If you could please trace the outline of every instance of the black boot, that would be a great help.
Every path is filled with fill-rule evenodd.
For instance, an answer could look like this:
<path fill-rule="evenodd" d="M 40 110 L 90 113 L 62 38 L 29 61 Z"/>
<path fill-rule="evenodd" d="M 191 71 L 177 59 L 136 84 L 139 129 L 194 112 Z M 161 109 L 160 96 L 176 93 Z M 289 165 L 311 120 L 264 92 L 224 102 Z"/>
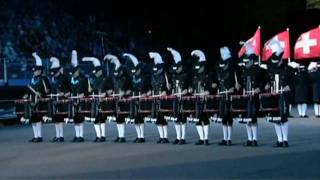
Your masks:
<path fill-rule="evenodd" d="M 249 140 L 248 139 L 246 143 L 244 143 L 244 146 L 248 147 L 253 145 L 253 142 Z"/>
<path fill-rule="evenodd" d="M 63 137 L 59 137 L 61 138 L 58 138 L 59 143 L 60 142 L 64 142 L 64 138 Z"/>
<path fill-rule="evenodd" d="M 289 147 L 288 141 L 284 141 L 283 143 L 283 147 Z"/>
<path fill-rule="evenodd" d="M 33 138 L 28 141 L 29 142 L 35 142 L 37 138 Z"/>
<path fill-rule="evenodd" d="M 56 137 L 55 137 L 50 141 L 52 142 L 56 142 L 60 139 Z"/>
<path fill-rule="evenodd" d="M 100 142 L 100 138 L 96 137 L 94 141 L 92 142 Z"/>
<path fill-rule="evenodd" d="M 106 140 L 106 139 L 103 135 L 100 139 L 100 142 L 105 142 Z"/>
<path fill-rule="evenodd" d="M 35 142 L 37 143 L 42 142 L 43 142 L 43 141 L 42 137 L 38 137 Z"/>
<path fill-rule="evenodd" d="M 283 142 L 281 142 L 277 141 L 273 146 L 274 147 L 283 147 Z"/>
<path fill-rule="evenodd" d="M 208 140 L 204 140 L 204 144 L 207 145 L 209 145 L 209 141 Z"/>
<path fill-rule="evenodd" d="M 158 144 L 162 143 L 163 139 L 161 137 L 157 142 Z"/>
<path fill-rule="evenodd" d="M 183 139 L 181 139 L 178 144 L 181 145 L 186 144 L 186 141 Z"/>
<path fill-rule="evenodd" d="M 222 140 L 222 141 L 218 143 L 218 145 L 223 146 L 227 145 L 227 141 L 226 140 Z"/>
<path fill-rule="evenodd" d="M 227 140 L 227 145 L 229 146 L 233 145 L 232 144 L 231 140 Z"/>
<path fill-rule="evenodd" d="M 137 138 L 132 142 L 137 143 L 138 143 L 139 139 L 140 138 Z"/>
<path fill-rule="evenodd" d="M 176 139 L 171 143 L 174 144 L 178 144 L 180 140 Z"/>
<path fill-rule="evenodd" d="M 84 142 L 84 138 L 83 137 L 79 137 L 77 141 L 78 142 Z"/>
<path fill-rule="evenodd" d="M 126 142 L 125 138 L 120 138 L 119 142 L 121 143 L 125 143 Z"/>
<path fill-rule="evenodd" d="M 163 143 L 169 143 L 171 142 L 167 139 L 169 138 L 163 138 L 162 144 Z"/>
<path fill-rule="evenodd" d="M 118 136 L 113 142 L 117 143 L 118 141 L 119 143 L 120 139 Z"/>
<path fill-rule="evenodd" d="M 203 145 L 204 143 L 204 141 L 202 140 L 197 140 L 199 141 L 194 144 L 197 145 Z"/>
<path fill-rule="evenodd" d="M 257 141 L 255 140 L 253 140 L 252 145 L 252 146 L 257 147 L 258 145 Z"/>
<path fill-rule="evenodd" d="M 73 142 L 77 142 L 78 141 L 78 137 L 74 137 L 72 141 Z"/>
<path fill-rule="evenodd" d="M 139 138 L 138 143 L 144 143 L 145 142 L 145 138 Z"/>

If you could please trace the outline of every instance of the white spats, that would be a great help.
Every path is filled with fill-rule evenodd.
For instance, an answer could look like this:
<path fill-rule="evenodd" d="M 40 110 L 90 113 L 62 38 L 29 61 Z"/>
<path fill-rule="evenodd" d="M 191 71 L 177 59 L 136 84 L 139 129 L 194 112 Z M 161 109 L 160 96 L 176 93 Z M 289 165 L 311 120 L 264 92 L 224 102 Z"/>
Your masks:
<path fill-rule="evenodd" d="M 60 137 L 60 133 L 58 132 L 60 132 L 59 125 L 58 123 L 55 124 L 56 136 L 54 137 L 58 137 L 56 138 Z"/>
<path fill-rule="evenodd" d="M 181 125 L 180 124 L 176 124 L 175 126 L 176 132 L 176 136 L 177 134 L 176 139 L 180 140 L 181 138 Z"/>
<path fill-rule="evenodd" d="M 319 116 L 320 115 L 319 112 L 320 105 L 318 104 L 314 104 L 314 108 L 315 116 Z"/>
<path fill-rule="evenodd" d="M 252 132 L 252 136 L 253 140 L 256 140 L 257 142 L 257 124 L 252 124 L 251 126 Z"/>
<path fill-rule="evenodd" d="M 74 127 L 75 129 L 75 134 L 77 135 L 75 135 L 78 139 L 80 136 L 80 129 L 79 125 L 75 125 Z"/>
<path fill-rule="evenodd" d="M 299 104 L 297 106 L 299 116 L 302 116 L 302 106 L 303 105 Z"/>
<path fill-rule="evenodd" d="M 181 139 L 185 140 L 183 139 L 185 139 L 186 129 L 186 124 L 182 124 L 181 127 Z"/>
<path fill-rule="evenodd" d="M 227 126 L 223 125 L 223 140 L 227 140 L 228 133 L 228 129 Z"/>
<path fill-rule="evenodd" d="M 101 135 L 100 124 L 94 124 L 95 131 L 96 133 L 96 137 L 101 138 Z"/>
<path fill-rule="evenodd" d="M 227 128 L 228 132 L 227 140 L 231 140 L 232 130 L 232 126 L 228 126 Z"/>
<path fill-rule="evenodd" d="M 64 135 L 63 130 L 63 126 L 64 124 L 63 123 L 59 123 L 59 137 L 63 137 Z"/>
<path fill-rule="evenodd" d="M 118 128 L 119 132 L 119 136 L 120 138 L 124 138 L 125 136 L 125 124 L 123 123 L 121 124 L 119 124 L 119 130 Z"/>
<path fill-rule="evenodd" d="M 204 140 L 204 135 L 203 128 L 200 124 L 199 126 L 196 126 L 197 130 L 200 140 Z"/>
<path fill-rule="evenodd" d="M 168 138 L 168 126 L 164 125 L 166 126 L 163 126 L 163 134 L 164 138 Z"/>
<path fill-rule="evenodd" d="M 144 124 L 140 124 L 139 127 L 140 125 L 140 138 L 144 138 Z"/>
<path fill-rule="evenodd" d="M 141 134 L 140 127 L 139 125 L 135 125 L 135 127 L 138 139 L 139 138 L 141 138 Z"/>
<path fill-rule="evenodd" d="M 274 125 L 276 133 L 278 140 L 278 142 L 283 142 L 283 138 L 281 129 L 281 125 L 280 124 L 276 124 L 276 122 Z"/>
<path fill-rule="evenodd" d="M 32 125 L 34 136 L 34 138 L 38 138 L 37 127 L 35 123 L 32 124 Z"/>
<path fill-rule="evenodd" d="M 307 106 L 307 104 L 302 104 L 302 116 L 306 116 Z"/>
<path fill-rule="evenodd" d="M 249 124 L 246 124 L 246 128 L 247 132 L 248 140 L 251 141 L 253 140 L 253 138 L 252 135 L 253 137 L 251 127 Z"/>
<path fill-rule="evenodd" d="M 160 138 L 163 139 L 164 138 L 164 134 L 162 126 L 157 126 Z"/>
<path fill-rule="evenodd" d="M 204 127 L 203 125 L 204 136 L 204 140 L 208 140 L 209 126 L 210 125 L 205 125 Z"/>
<path fill-rule="evenodd" d="M 101 123 L 100 125 L 101 131 L 101 135 L 102 137 L 106 137 L 106 133 L 104 132 L 106 132 L 105 127 L 105 123 Z"/>
<path fill-rule="evenodd" d="M 288 122 L 281 124 L 281 128 L 283 139 L 283 141 L 288 141 Z"/>
<path fill-rule="evenodd" d="M 82 139 L 84 136 L 84 123 L 80 123 L 79 126 L 79 135 Z"/>
<path fill-rule="evenodd" d="M 42 136 L 42 122 L 38 122 L 36 123 L 37 129 L 36 127 L 37 131 L 37 135 L 40 139 Z"/>

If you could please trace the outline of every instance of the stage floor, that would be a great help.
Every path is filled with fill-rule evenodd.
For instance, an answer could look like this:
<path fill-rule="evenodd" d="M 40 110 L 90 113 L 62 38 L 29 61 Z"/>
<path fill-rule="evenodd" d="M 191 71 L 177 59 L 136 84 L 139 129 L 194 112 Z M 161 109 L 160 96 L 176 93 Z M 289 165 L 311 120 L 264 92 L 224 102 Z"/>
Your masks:
<path fill-rule="evenodd" d="M 156 144 L 158 133 L 155 125 L 147 124 L 145 129 L 146 143 L 142 144 L 135 144 L 131 142 L 135 139 L 135 130 L 133 125 L 128 125 L 126 129 L 127 143 L 123 144 L 118 144 L 111 142 L 116 136 L 116 127 L 114 123 L 107 124 L 107 143 L 93 143 L 92 141 L 95 137 L 94 129 L 92 124 L 85 124 L 85 143 L 71 143 L 74 133 L 73 125 L 66 125 L 64 133 L 67 143 L 52 143 L 48 141 L 54 136 L 54 127 L 51 123 L 43 126 L 44 142 L 36 144 L 27 142 L 32 136 L 32 128 L 28 126 L 0 127 L 0 179 L 17 178 L 35 179 L 54 178 L 82 179 L 103 178 L 181 178 L 185 179 L 194 178 L 241 178 L 246 179 L 255 178 L 320 178 L 320 120 L 312 117 L 303 119 L 297 118 L 289 119 L 289 148 L 273 148 L 272 146 L 276 139 L 273 125 L 260 118 L 259 123 L 259 147 L 243 147 L 242 145 L 246 140 L 246 133 L 245 126 L 235 123 L 232 136 L 234 145 L 229 147 L 222 147 L 217 145 L 222 136 L 222 129 L 220 124 L 211 124 L 209 137 L 211 145 L 207 146 L 195 146 L 194 144 L 198 139 L 197 133 L 194 124 L 188 125 L 186 138 L 188 145 Z M 175 139 L 175 130 L 171 123 L 169 129 L 169 137 L 171 141 Z"/>

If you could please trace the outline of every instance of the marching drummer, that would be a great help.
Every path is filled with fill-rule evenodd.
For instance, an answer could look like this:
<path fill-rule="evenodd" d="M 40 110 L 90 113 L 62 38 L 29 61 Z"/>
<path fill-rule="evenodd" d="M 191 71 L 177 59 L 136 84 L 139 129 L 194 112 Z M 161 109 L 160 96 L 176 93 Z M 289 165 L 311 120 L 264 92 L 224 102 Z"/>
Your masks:
<path fill-rule="evenodd" d="M 187 93 L 188 83 L 188 75 L 187 71 L 184 66 L 182 60 L 180 53 L 176 50 L 171 48 L 167 48 L 167 49 L 171 54 L 173 58 L 174 61 L 170 71 L 171 77 L 171 84 L 172 94 L 178 96 L 176 97 L 181 97 L 181 96 L 186 94 Z M 178 107 L 173 114 L 173 118 L 175 123 L 176 137 L 176 139 L 171 143 L 175 144 L 179 144 L 181 145 L 186 144 L 185 138 L 186 130 L 186 124 L 187 120 L 185 116 L 184 118 L 180 112 L 179 104 L 178 100 L 182 98 L 178 98 L 176 102 L 174 102 Z"/>
<path fill-rule="evenodd" d="M 194 90 L 194 94 L 198 96 L 196 105 L 197 115 L 198 122 L 196 124 L 197 131 L 200 139 L 194 144 L 199 145 L 209 145 L 208 137 L 209 131 L 209 126 L 210 124 L 208 116 L 203 111 L 204 106 L 203 99 L 204 101 L 204 96 L 209 94 L 209 93 L 205 88 L 209 82 L 208 80 L 208 76 L 206 66 L 206 58 L 204 52 L 200 50 L 195 50 L 191 52 L 191 56 L 193 56 L 197 59 L 193 66 L 192 82 L 192 86 Z"/>
<path fill-rule="evenodd" d="M 149 56 L 152 60 L 153 58 L 154 63 L 152 71 L 151 83 L 152 89 L 152 93 L 150 93 L 154 96 L 158 95 L 159 96 L 166 96 L 169 92 L 170 86 L 167 74 L 166 74 L 164 66 L 164 63 L 160 54 L 156 52 L 149 52 Z M 160 138 L 157 142 L 158 143 L 169 143 L 168 136 L 168 122 L 165 120 L 163 115 L 156 110 L 156 113 L 153 118 L 156 118 L 156 123 L 158 130 Z M 158 106 L 157 104 L 154 105 Z M 157 103 L 156 100 L 155 103 Z"/>
<path fill-rule="evenodd" d="M 117 125 L 118 135 L 114 142 L 119 143 L 124 143 L 126 142 L 125 135 L 125 119 L 128 118 L 127 114 L 122 114 L 121 112 L 123 108 L 127 111 L 130 107 L 130 102 L 125 100 L 132 94 L 131 88 L 132 89 L 131 81 L 126 69 L 122 66 L 117 56 L 116 56 L 109 54 L 103 58 L 111 62 L 114 66 L 114 68 L 112 80 L 113 90 L 111 96 L 114 96 L 118 98 L 118 103 L 116 111 L 117 111 L 116 120 Z M 119 100 L 124 100 L 120 102 Z"/>
<path fill-rule="evenodd" d="M 27 87 L 29 88 L 27 92 L 23 97 L 23 99 L 27 99 L 27 98 L 31 99 L 31 112 L 30 121 L 32 125 L 34 136 L 29 142 L 33 142 L 37 143 L 43 141 L 42 134 L 42 126 L 43 114 L 37 112 L 38 106 L 38 100 L 41 98 L 47 97 L 45 96 L 50 93 L 50 89 L 49 82 L 47 78 L 43 73 L 42 65 L 42 61 L 41 59 L 35 51 L 32 55 L 34 58 L 36 63 L 35 67 L 32 68 L 33 72 L 33 77 L 32 75 L 31 84 Z M 24 117 L 23 116 L 22 121 L 28 121 L 28 117 Z"/>
<path fill-rule="evenodd" d="M 134 141 L 134 143 L 143 143 L 145 142 L 144 131 L 144 119 L 146 115 L 142 113 L 139 112 L 140 107 L 138 101 L 142 98 L 147 96 L 151 88 L 150 82 L 150 78 L 148 73 L 144 72 L 142 68 L 143 64 L 142 63 L 138 61 L 137 57 L 132 54 L 126 53 L 124 53 L 123 56 L 128 58 L 132 65 L 129 73 L 130 75 L 132 86 L 132 101 L 133 105 L 130 107 L 134 109 L 132 110 L 134 121 L 137 137 Z"/>
<path fill-rule="evenodd" d="M 60 66 L 60 62 L 59 59 L 55 57 L 51 57 L 50 60 L 51 64 L 50 71 L 50 77 L 49 79 L 51 87 L 51 93 L 50 97 L 53 101 L 52 108 L 52 120 L 55 124 L 56 135 L 53 137 L 52 142 L 64 142 L 63 129 L 64 122 L 64 118 L 67 118 L 66 115 L 60 114 L 58 112 L 59 110 L 63 111 L 67 111 L 67 109 L 63 109 L 63 107 L 67 107 L 60 104 L 59 105 L 59 100 L 65 99 L 64 95 L 70 91 L 70 86 L 69 82 L 67 78 L 64 74 L 63 68 L 64 67 Z"/>
<path fill-rule="evenodd" d="M 232 145 L 231 138 L 233 119 L 230 112 L 230 94 L 234 93 L 236 84 L 235 71 L 233 66 L 232 65 L 232 58 L 231 53 L 228 47 L 225 46 L 220 48 L 220 53 L 221 57 L 219 61 L 217 73 L 218 81 L 218 94 L 224 95 L 221 101 L 220 102 L 219 112 L 218 117 L 222 119 L 223 136 L 223 140 L 218 144 L 221 145 Z"/>
<path fill-rule="evenodd" d="M 80 112 L 80 103 L 79 105 L 80 98 L 83 98 L 87 91 L 87 84 L 84 75 L 80 72 L 80 68 L 78 64 L 78 62 L 77 51 L 73 50 L 72 53 L 71 57 L 71 61 L 72 69 L 70 73 L 71 75 L 70 84 L 71 88 L 70 93 L 67 93 L 66 96 L 69 96 L 70 100 L 69 116 L 69 120 L 74 122 L 75 132 L 75 136 L 72 141 L 75 142 L 84 142 L 84 117 Z"/>
<path fill-rule="evenodd" d="M 240 121 L 246 125 L 247 135 L 248 139 L 244 146 L 258 146 L 257 137 L 257 115 L 259 107 L 259 100 L 257 95 L 260 93 L 264 86 L 263 82 L 263 78 L 262 71 L 259 65 L 258 56 L 254 52 L 249 43 L 246 43 L 246 53 L 242 58 L 243 66 L 243 70 L 241 76 L 241 82 L 243 89 L 243 94 L 250 97 L 244 102 L 246 102 L 243 108 L 246 110 L 244 114 L 243 113 Z"/>
<path fill-rule="evenodd" d="M 93 117 L 94 123 L 94 128 L 96 133 L 96 137 L 93 142 L 104 142 L 106 139 L 105 131 L 106 127 L 105 128 L 106 122 L 106 116 L 103 114 L 99 112 L 100 106 L 100 100 L 104 97 L 106 96 L 107 83 L 107 79 L 104 75 L 103 70 L 101 66 L 100 60 L 94 57 L 85 57 L 81 59 L 83 60 L 81 61 L 88 61 L 93 63 L 94 69 L 92 72 L 92 74 L 89 79 L 90 86 L 88 87 L 88 91 L 89 97 L 90 95 L 92 99 L 91 103 L 91 116 Z"/>
<path fill-rule="evenodd" d="M 270 120 L 274 125 L 277 137 L 277 141 L 273 147 L 289 147 L 288 140 L 288 120 L 289 112 L 288 93 L 290 90 L 289 82 L 293 81 L 292 80 L 292 69 L 290 66 L 286 65 L 282 58 L 283 53 L 283 49 L 280 44 L 277 40 L 274 44 L 275 50 L 272 55 L 269 61 L 268 72 L 269 78 L 269 82 L 266 84 L 265 89 L 272 92 L 279 94 L 279 99 L 278 103 L 279 113 L 273 114 Z"/>

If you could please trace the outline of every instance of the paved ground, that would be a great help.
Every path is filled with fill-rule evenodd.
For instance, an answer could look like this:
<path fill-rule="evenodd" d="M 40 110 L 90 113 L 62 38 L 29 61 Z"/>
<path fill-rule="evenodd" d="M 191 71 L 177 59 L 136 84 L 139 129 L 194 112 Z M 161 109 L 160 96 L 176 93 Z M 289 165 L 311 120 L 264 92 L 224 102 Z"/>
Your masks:
<path fill-rule="evenodd" d="M 210 128 L 210 146 L 195 146 L 194 142 L 198 139 L 194 125 L 189 125 L 187 131 L 187 145 L 158 144 L 155 143 L 158 138 L 156 127 L 149 123 L 146 128 L 146 144 L 135 144 L 131 142 L 135 137 L 135 131 L 132 125 L 127 126 L 127 144 L 116 144 L 111 141 L 116 137 L 115 124 L 107 124 L 107 142 L 97 144 L 92 142 L 95 136 L 92 124 L 85 124 L 85 143 L 77 144 L 69 142 L 73 136 L 73 125 L 67 125 L 65 129 L 65 138 L 69 141 L 61 144 L 55 144 L 48 142 L 54 134 L 54 126 L 50 124 L 44 126 L 43 132 L 45 142 L 37 144 L 27 143 L 32 134 L 31 126 L 13 126 L 0 128 L 0 179 L 6 179 L 10 178 L 39 179 L 51 178 L 64 179 L 123 178 L 127 179 L 156 178 L 177 178 L 181 179 L 196 178 L 239 178 L 243 179 L 272 178 L 304 178 L 311 178 L 320 179 L 320 119 L 310 118 L 306 119 L 290 118 L 289 137 L 290 148 L 273 148 L 272 145 L 275 141 L 275 134 L 272 124 L 268 123 L 261 119 L 259 123 L 259 140 L 260 146 L 256 148 L 248 148 L 241 146 L 247 136 L 244 125 L 235 124 L 233 135 L 234 146 L 228 147 L 219 147 L 217 144 L 222 135 L 221 125 L 212 124 Z M 171 123 L 169 130 L 170 140 L 174 139 L 174 130 Z"/>

